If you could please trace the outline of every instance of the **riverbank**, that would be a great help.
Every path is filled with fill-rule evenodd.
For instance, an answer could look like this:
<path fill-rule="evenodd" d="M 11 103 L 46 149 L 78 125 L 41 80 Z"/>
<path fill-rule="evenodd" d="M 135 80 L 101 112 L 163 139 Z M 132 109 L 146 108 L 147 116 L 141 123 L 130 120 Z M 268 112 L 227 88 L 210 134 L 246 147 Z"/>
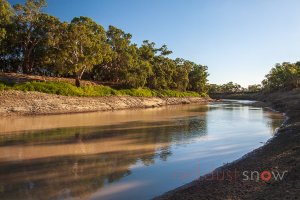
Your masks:
<path fill-rule="evenodd" d="M 261 97 L 261 93 L 259 92 L 241 92 L 239 93 L 219 93 L 209 94 L 210 97 L 214 99 L 228 99 L 245 100 L 257 100 Z"/>
<path fill-rule="evenodd" d="M 29 75 L 10 73 L 0 73 L 0 92 L 4 90 L 14 90 L 26 92 L 30 91 L 33 92 L 40 92 L 50 94 L 55 94 L 65 96 L 90 97 L 97 97 L 120 96 L 149 97 L 205 97 L 209 96 L 205 93 L 200 93 L 193 91 L 183 91 L 167 89 L 153 89 L 140 87 L 136 88 L 128 88 L 124 87 L 116 86 L 116 83 L 109 83 L 107 82 L 103 83 L 91 81 L 82 81 L 83 84 L 79 87 L 75 87 L 74 79 L 68 78 L 58 78 L 39 76 L 33 75 Z"/>
<path fill-rule="evenodd" d="M 92 97 L 88 97 L 66 96 L 42 93 L 38 92 L 27 92 L 12 90 L 5 90 L 0 93 L 0 116 L 30 115 L 60 114 L 71 113 L 93 112 L 100 111 L 118 110 L 127 109 L 133 109 L 148 108 L 159 107 L 168 105 L 172 105 L 196 103 L 206 103 L 212 100 L 207 97 L 145 97 L 123 96 Z"/>
<path fill-rule="evenodd" d="M 256 99 L 262 101 L 255 104 L 256 105 L 275 109 L 286 114 L 287 118 L 285 122 L 277 131 L 276 135 L 260 148 L 253 151 L 236 161 L 225 165 L 215 170 L 211 173 L 201 177 L 199 179 L 156 198 L 158 200 L 163 200 L 212 199 L 232 199 L 236 200 L 245 199 L 298 199 L 300 188 L 300 99 L 300 89 L 282 93 L 276 93 L 266 96 L 260 96 Z M 264 171 L 273 171 L 282 173 L 286 171 L 285 175 L 282 180 L 275 180 L 273 176 L 269 181 L 258 180 L 260 181 L 250 180 L 245 180 L 246 177 L 242 175 L 246 171 L 256 171 L 260 173 Z"/>
<path fill-rule="evenodd" d="M 167 105 L 174 105 L 196 103 L 205 103 L 212 100 L 205 94 L 201 94 L 191 91 L 161 90 L 154 90 L 147 88 L 118 89 L 110 86 L 110 84 L 93 81 L 81 81 L 81 87 L 76 87 L 73 78 L 65 78 L 51 77 L 13 73 L 6 73 L 0 72 L 0 116 L 36 115 L 58 114 L 77 113 L 103 111 L 146 108 L 159 107 Z"/>

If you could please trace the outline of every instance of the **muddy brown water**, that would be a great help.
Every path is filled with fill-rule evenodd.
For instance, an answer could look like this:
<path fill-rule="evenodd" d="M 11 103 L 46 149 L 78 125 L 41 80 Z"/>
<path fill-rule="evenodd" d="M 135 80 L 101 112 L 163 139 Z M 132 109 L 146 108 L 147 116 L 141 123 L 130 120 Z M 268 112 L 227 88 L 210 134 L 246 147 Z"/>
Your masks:
<path fill-rule="evenodd" d="M 111 112 L 86 113 L 82 114 L 23 117 L 0 118 L 0 199 L 135 199 L 150 199 L 163 193 L 187 183 L 203 175 L 224 164 L 237 159 L 261 145 L 273 136 L 275 129 L 283 122 L 282 114 L 247 105 L 248 101 L 227 101 L 203 105 L 185 105 L 139 110 L 127 110 Z"/>

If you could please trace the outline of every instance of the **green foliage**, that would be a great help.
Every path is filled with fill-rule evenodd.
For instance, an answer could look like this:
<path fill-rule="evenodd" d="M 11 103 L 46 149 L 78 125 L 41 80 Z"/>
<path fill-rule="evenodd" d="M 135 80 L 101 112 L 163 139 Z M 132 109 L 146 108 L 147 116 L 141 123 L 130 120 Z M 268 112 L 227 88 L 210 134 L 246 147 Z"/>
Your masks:
<path fill-rule="evenodd" d="M 266 79 L 262 81 L 262 83 L 264 91 L 270 92 L 280 90 L 289 90 L 300 87 L 300 62 L 294 63 L 285 62 L 281 64 L 276 64 L 266 76 Z"/>
<path fill-rule="evenodd" d="M 149 77 L 148 82 L 148 86 L 149 88 L 158 89 L 163 89 L 176 88 L 176 84 L 174 82 L 173 78 L 175 74 L 176 70 L 176 65 L 174 61 L 172 59 L 166 58 L 162 56 L 154 57 L 154 61 L 152 65 L 152 73 Z"/>
<path fill-rule="evenodd" d="M 107 50 L 108 52 L 108 45 L 104 42 L 106 42 L 106 37 L 104 28 L 100 25 L 93 21 L 89 18 L 85 17 L 79 17 L 72 20 L 68 27 L 67 35 L 62 42 L 65 43 L 64 46 L 65 47 L 64 52 L 65 52 L 64 57 L 67 62 L 66 70 L 69 72 L 67 73 L 76 74 L 76 79 L 80 80 L 82 76 L 85 71 L 90 70 L 96 65 L 103 62 L 103 57 Z"/>
<path fill-rule="evenodd" d="M 212 84 L 209 85 L 209 92 L 210 94 L 215 93 L 232 93 L 245 92 L 246 90 L 245 88 L 241 87 L 242 86 L 236 83 L 230 82 L 227 83 L 222 85 Z"/>
<path fill-rule="evenodd" d="M 36 49 L 45 41 L 50 30 L 49 31 L 47 20 L 48 16 L 42 13 L 42 9 L 47 6 L 46 1 L 44 0 L 34 1 L 36 0 L 27 0 L 24 5 L 20 4 L 13 5 L 14 9 L 15 15 L 13 19 L 13 31 L 15 31 L 14 36 L 13 34 L 14 39 L 12 44 L 15 50 L 14 53 L 18 55 L 15 56 L 21 58 L 22 69 L 24 73 L 29 73 L 33 70 L 33 66 L 35 54 Z"/>
<path fill-rule="evenodd" d="M 132 89 L 118 90 L 117 93 L 119 95 L 125 95 L 143 97 L 201 97 L 206 97 L 206 94 L 200 94 L 195 92 L 189 91 L 184 92 L 172 90 L 153 90 L 145 88 L 139 88 L 137 89 Z"/>
<path fill-rule="evenodd" d="M 142 88 L 146 87 L 152 90 L 174 90 L 183 91 L 190 90 L 200 93 L 206 93 L 207 89 L 207 79 L 208 75 L 206 66 L 200 65 L 184 59 L 172 59 L 168 57 L 172 52 L 165 44 L 160 47 L 156 47 L 155 43 L 145 40 L 141 46 L 138 46 L 131 41 L 132 35 L 116 27 L 110 25 L 106 32 L 103 27 L 87 17 L 75 17 L 70 23 L 66 22 L 62 22 L 57 18 L 42 11 L 47 5 L 46 0 L 28 0 L 23 4 L 14 5 L 12 9 L 6 0 L 0 0 L 0 11 L 1 33 L 9 33 L 5 39 L 4 45 L 1 45 L 0 58 L 0 71 L 13 72 L 22 72 L 28 74 L 32 74 L 58 76 L 68 77 L 73 76 L 76 80 L 76 86 L 80 87 L 80 81 L 82 77 L 86 79 L 113 83 L 127 89 L 128 94 L 141 95 L 154 95 L 145 91 L 141 92 L 138 88 Z M 54 93 L 60 93 L 53 88 L 47 88 Z M 2 26 L 2 24 L 9 24 L 9 26 Z M 30 89 L 32 85 L 24 87 Z M 93 94 L 96 91 L 88 91 Z"/>
<path fill-rule="evenodd" d="M 198 65 L 194 63 L 192 63 L 192 70 L 189 74 L 189 85 L 188 89 L 195 91 L 199 93 L 206 93 L 207 91 L 207 79 L 208 75 L 207 70 L 207 66 Z"/>
<path fill-rule="evenodd" d="M 6 89 L 7 89 L 7 85 L 3 83 L 0 82 L 0 91 L 2 91 Z"/>
<path fill-rule="evenodd" d="M 0 0 L 0 45 L 2 45 L 2 41 L 6 38 L 7 30 L 6 31 L 7 25 L 11 23 L 11 19 L 13 15 L 11 6 L 10 5 L 7 1 L 8 0 Z"/>
<path fill-rule="evenodd" d="M 126 89 L 118 90 L 116 94 L 119 95 L 125 95 L 141 97 L 150 97 L 157 96 L 157 93 L 155 91 L 145 88 L 139 88 L 135 89 Z"/>
<path fill-rule="evenodd" d="M 259 84 L 255 84 L 253 85 L 249 85 L 248 88 L 248 92 L 260 92 L 262 90 L 262 86 Z"/>
<path fill-rule="evenodd" d="M 73 85 L 67 83 L 59 82 L 27 82 L 23 84 L 13 85 L 12 89 L 24 91 L 34 91 L 52 94 L 55 94 L 69 96 L 107 96 L 114 95 L 115 91 L 109 87 L 103 86 L 93 86 L 77 87 Z"/>
<path fill-rule="evenodd" d="M 113 26 L 109 26 L 107 33 L 108 43 L 111 49 L 110 55 L 111 59 L 107 59 L 103 62 L 95 67 L 95 71 L 97 78 L 103 81 L 107 81 L 119 83 L 126 87 L 131 87 L 136 88 L 145 86 L 147 76 L 150 72 L 151 68 L 150 64 L 146 61 L 140 58 L 139 50 L 135 44 L 131 44 L 131 34 L 125 32 Z"/>
<path fill-rule="evenodd" d="M 158 96 L 165 97 L 200 97 L 200 96 L 204 97 L 206 96 L 205 94 L 201 94 L 201 96 L 199 93 L 190 91 L 183 92 L 172 90 L 160 90 L 158 91 L 157 92 Z"/>
<path fill-rule="evenodd" d="M 281 90 L 291 90 L 295 88 L 299 88 L 300 84 L 300 62 L 293 63 L 285 62 L 281 63 L 283 64 L 276 64 L 265 77 L 267 78 L 262 81 L 262 84 L 249 85 L 247 89 L 243 88 L 239 85 L 235 83 L 231 82 L 222 85 L 212 84 L 209 85 L 209 94 L 221 93 L 225 93 L 256 92 L 273 92 Z"/>
<path fill-rule="evenodd" d="M 182 91 L 186 91 L 188 87 L 190 82 L 189 78 L 189 74 L 190 74 L 192 69 L 192 65 L 193 63 L 189 61 L 183 59 L 177 58 L 175 61 L 177 66 L 176 69 L 176 71 L 174 77 L 174 81 L 176 84 L 176 89 Z M 203 80 L 206 81 L 206 78 L 203 77 Z M 201 92 L 203 92 L 202 90 Z"/>
<path fill-rule="evenodd" d="M 5 83 L 0 83 L 0 91 L 11 89 L 16 90 L 25 91 L 25 92 L 29 91 L 33 91 L 51 94 L 55 94 L 59 95 L 70 96 L 93 97 L 112 96 L 116 95 L 121 96 L 126 96 L 147 97 L 195 97 L 204 96 L 206 95 L 201 95 L 195 92 L 189 92 L 191 91 L 184 92 L 169 90 L 153 90 L 146 88 L 128 89 L 124 89 L 118 90 L 110 88 L 112 87 L 98 85 L 94 86 L 89 86 L 77 87 L 73 85 L 67 83 L 61 82 L 26 82 L 26 83 L 10 85 Z"/>

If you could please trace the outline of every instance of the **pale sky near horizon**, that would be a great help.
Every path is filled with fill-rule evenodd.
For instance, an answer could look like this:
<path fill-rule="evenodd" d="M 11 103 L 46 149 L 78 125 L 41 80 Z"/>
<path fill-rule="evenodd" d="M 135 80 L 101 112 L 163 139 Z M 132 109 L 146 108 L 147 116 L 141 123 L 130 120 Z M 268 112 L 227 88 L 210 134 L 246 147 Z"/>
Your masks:
<path fill-rule="evenodd" d="M 231 81 L 238 83 L 244 86 L 261 82 L 266 74 L 277 63 L 286 61 L 295 62 L 300 60 L 300 0 L 147 0 L 48 0 L 47 13 L 58 17 L 63 21 L 69 21 L 76 16 L 87 16 L 99 23 L 107 29 L 108 25 L 114 25 L 133 35 L 133 42 L 139 44 L 146 39 L 154 42 L 159 45 L 165 44 L 173 51 L 172 58 L 181 57 L 208 66 L 210 83 L 222 84 Z M 23 2 L 25 0 L 8 0 L 12 4 Z"/>

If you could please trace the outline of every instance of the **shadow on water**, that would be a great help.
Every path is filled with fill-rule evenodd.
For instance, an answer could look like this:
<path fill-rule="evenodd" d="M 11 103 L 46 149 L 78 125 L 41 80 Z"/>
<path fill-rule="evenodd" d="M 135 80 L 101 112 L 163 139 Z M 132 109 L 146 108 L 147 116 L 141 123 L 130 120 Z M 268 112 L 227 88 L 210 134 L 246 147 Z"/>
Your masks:
<path fill-rule="evenodd" d="M 167 133 L 163 135 L 174 137 L 175 141 L 180 140 L 185 136 L 189 138 L 194 135 L 199 136 L 199 134 L 205 134 L 205 115 L 203 116 L 194 116 L 183 118 L 177 118 L 172 120 L 156 122 L 135 121 L 123 123 L 115 125 L 110 125 L 90 127 L 84 127 L 64 128 L 39 131 L 28 131 L 21 134 L 0 135 L 0 146 L 27 145 L 46 145 L 65 144 L 72 143 L 83 140 L 91 141 L 94 140 L 108 138 L 112 138 L 110 139 L 121 137 L 126 138 L 130 137 L 131 139 L 138 138 L 140 143 L 141 138 L 147 140 L 151 138 L 155 139 L 157 135 L 162 135 L 162 133 Z M 178 137 L 181 139 L 176 139 Z"/>
<path fill-rule="evenodd" d="M 139 199 L 150 198 L 183 184 L 181 179 L 167 179 L 175 173 L 190 170 L 191 175 L 187 181 L 197 178 L 198 173 L 194 173 L 195 162 L 201 160 L 201 167 L 208 170 L 209 161 L 218 161 L 217 165 L 237 158 L 260 145 L 260 141 L 266 141 L 283 120 L 278 114 L 234 102 L 223 102 L 206 105 L 189 105 L 167 109 L 148 111 L 144 113 L 137 111 L 122 114 L 122 119 L 118 120 L 121 114 L 117 112 L 100 116 L 96 114 L 90 115 L 66 116 L 74 123 L 78 119 L 84 119 L 88 116 L 93 120 L 93 125 L 79 123 L 66 128 L 52 128 L 44 130 L 27 130 L 16 133 L 3 133 L 0 137 L 0 199 L 87 199 L 91 198 L 102 199 L 130 199 L 134 198 Z M 114 123 L 96 125 L 98 121 L 105 120 L 106 117 Z M 57 118 L 53 117 L 48 118 L 57 121 L 63 119 L 61 115 Z M 17 124 L 23 124 L 31 120 L 26 119 L 23 123 L 20 119 Z M 123 121 L 127 116 L 132 120 Z M 42 121 L 47 124 L 47 117 Z M 32 123 L 38 119 L 32 119 Z M 148 181 L 149 185 L 144 184 Z"/>
<path fill-rule="evenodd" d="M 166 162 L 168 157 L 172 155 L 170 145 L 184 140 L 188 140 L 194 137 L 202 137 L 207 134 L 205 116 L 192 116 L 194 117 L 178 118 L 173 120 L 158 122 L 144 122 L 138 121 L 109 126 L 89 127 L 82 127 L 50 130 L 39 132 L 40 131 L 29 132 L 19 135 L 7 137 L 2 136 L 0 152 L 5 155 L 4 147 L 15 148 L 16 159 L 10 161 L 0 160 L 0 195 L 1 199 L 52 199 L 70 197 L 86 197 L 105 185 L 119 180 L 123 177 L 127 176 L 131 174 L 130 166 L 134 165 L 139 160 L 146 166 L 154 164 L 156 158 Z M 53 147 L 57 149 L 50 157 L 46 148 Z M 71 150 L 69 151 L 63 146 L 71 145 Z M 80 149 L 78 154 L 74 148 Z M 21 158 L 17 155 L 21 153 Z M 31 148 L 27 151 L 26 152 L 26 148 Z"/>

